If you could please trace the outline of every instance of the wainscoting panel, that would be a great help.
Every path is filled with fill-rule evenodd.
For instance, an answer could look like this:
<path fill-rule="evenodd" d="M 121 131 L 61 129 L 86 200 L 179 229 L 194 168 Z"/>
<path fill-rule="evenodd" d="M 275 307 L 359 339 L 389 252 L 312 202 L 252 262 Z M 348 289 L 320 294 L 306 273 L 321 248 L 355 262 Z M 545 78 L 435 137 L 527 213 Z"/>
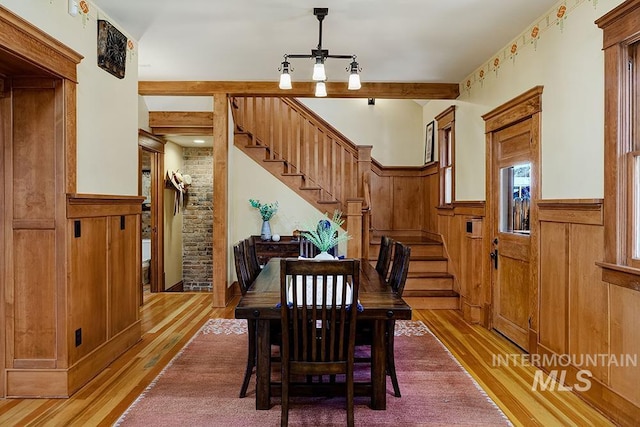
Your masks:
<path fill-rule="evenodd" d="M 602 261 L 604 257 L 603 201 L 598 199 L 584 200 L 543 200 L 538 202 L 541 235 L 540 242 L 540 326 L 536 352 L 549 358 L 547 363 L 542 359 L 542 368 L 547 371 L 554 370 L 566 373 L 565 382 L 590 403 L 622 424 L 635 424 L 640 417 L 640 371 L 637 366 L 640 349 L 640 333 L 637 327 L 640 322 L 640 291 L 604 281 L 602 265 L 605 279 L 609 273 Z M 587 385 L 578 378 L 585 378 L 585 371 L 589 372 Z M 571 362 L 569 366 L 558 363 L 563 358 Z"/>
<path fill-rule="evenodd" d="M 568 263 L 569 251 L 568 244 L 569 226 L 565 224 L 548 222 L 541 222 L 541 246 L 540 257 L 541 267 L 540 272 L 539 339 L 540 343 L 558 354 L 563 354 L 567 352 L 568 322 Z"/>

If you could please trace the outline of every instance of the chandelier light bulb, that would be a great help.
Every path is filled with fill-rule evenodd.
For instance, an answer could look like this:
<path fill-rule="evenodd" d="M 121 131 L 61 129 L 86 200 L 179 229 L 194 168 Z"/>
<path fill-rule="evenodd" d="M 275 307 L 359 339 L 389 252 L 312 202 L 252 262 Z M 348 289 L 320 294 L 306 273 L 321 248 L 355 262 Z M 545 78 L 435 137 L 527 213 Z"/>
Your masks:
<path fill-rule="evenodd" d="M 321 81 L 326 80 L 326 77 L 324 63 L 320 62 L 316 62 L 313 69 L 313 74 L 312 79 L 315 81 Z"/>
<path fill-rule="evenodd" d="M 353 73 L 349 75 L 348 88 L 348 90 L 359 90 L 361 87 L 361 83 L 359 74 L 355 73 Z"/>
<path fill-rule="evenodd" d="M 327 97 L 326 86 L 324 82 L 324 81 L 320 81 L 316 83 L 315 94 L 316 97 Z"/>
<path fill-rule="evenodd" d="M 284 72 L 280 75 L 279 88 L 283 90 L 288 90 L 292 89 L 291 77 L 289 73 Z"/>

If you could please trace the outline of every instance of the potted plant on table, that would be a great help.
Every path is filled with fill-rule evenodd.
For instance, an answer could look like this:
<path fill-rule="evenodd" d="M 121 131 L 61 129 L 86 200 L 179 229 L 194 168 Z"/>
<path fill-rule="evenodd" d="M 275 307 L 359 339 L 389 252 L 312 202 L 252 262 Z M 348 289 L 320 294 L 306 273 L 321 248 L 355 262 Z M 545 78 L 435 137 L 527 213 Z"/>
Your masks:
<path fill-rule="evenodd" d="M 259 212 L 263 221 L 262 225 L 261 234 L 261 239 L 266 241 L 267 240 L 271 240 L 271 230 L 269 221 L 272 217 L 278 210 L 278 201 L 272 203 L 264 204 L 260 203 L 260 201 L 255 199 L 250 199 L 249 202 L 252 207 L 258 209 Z"/>
<path fill-rule="evenodd" d="M 314 226 L 307 226 L 307 231 L 301 231 L 301 235 L 317 247 L 320 253 L 313 258 L 318 259 L 334 259 L 334 257 L 327 252 L 335 246 L 352 238 L 347 233 L 342 231 L 341 227 L 344 222 L 342 218 L 342 214 L 339 210 L 335 210 L 332 217 L 325 214 L 327 218 L 321 220 Z"/>

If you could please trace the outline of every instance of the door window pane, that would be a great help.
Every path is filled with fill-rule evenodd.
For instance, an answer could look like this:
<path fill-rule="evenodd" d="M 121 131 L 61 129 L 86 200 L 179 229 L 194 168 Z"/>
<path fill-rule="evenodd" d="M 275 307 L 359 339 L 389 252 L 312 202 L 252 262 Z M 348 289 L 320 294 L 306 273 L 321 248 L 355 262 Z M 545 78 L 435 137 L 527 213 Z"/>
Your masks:
<path fill-rule="evenodd" d="M 530 207 L 531 163 L 512 166 L 500 169 L 500 231 L 522 234 L 530 234 Z"/>

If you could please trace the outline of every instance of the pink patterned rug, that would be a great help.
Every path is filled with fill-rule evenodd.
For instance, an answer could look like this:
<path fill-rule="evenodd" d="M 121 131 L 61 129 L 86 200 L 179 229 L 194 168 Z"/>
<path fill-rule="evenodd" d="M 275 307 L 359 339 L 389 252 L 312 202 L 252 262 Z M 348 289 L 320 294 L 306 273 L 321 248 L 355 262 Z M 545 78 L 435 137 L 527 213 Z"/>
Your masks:
<path fill-rule="evenodd" d="M 116 423 L 116 426 L 178 426 L 182 427 L 211 426 L 277 426 L 280 422 L 280 406 L 276 397 L 271 410 L 255 411 L 255 376 L 253 376 L 246 399 L 238 398 L 246 361 L 246 321 L 231 319 L 210 319 Z M 410 321 L 397 321 L 396 326 L 395 354 L 397 374 L 402 394 L 401 398 L 394 397 L 390 379 L 387 385 L 387 411 L 370 410 L 367 398 L 356 398 L 355 417 L 356 425 L 365 426 L 490 426 L 511 425 L 506 417 L 422 322 Z M 346 422 L 345 398 L 299 398 L 293 400 L 289 413 L 289 424 L 293 426 L 343 426 Z"/>

